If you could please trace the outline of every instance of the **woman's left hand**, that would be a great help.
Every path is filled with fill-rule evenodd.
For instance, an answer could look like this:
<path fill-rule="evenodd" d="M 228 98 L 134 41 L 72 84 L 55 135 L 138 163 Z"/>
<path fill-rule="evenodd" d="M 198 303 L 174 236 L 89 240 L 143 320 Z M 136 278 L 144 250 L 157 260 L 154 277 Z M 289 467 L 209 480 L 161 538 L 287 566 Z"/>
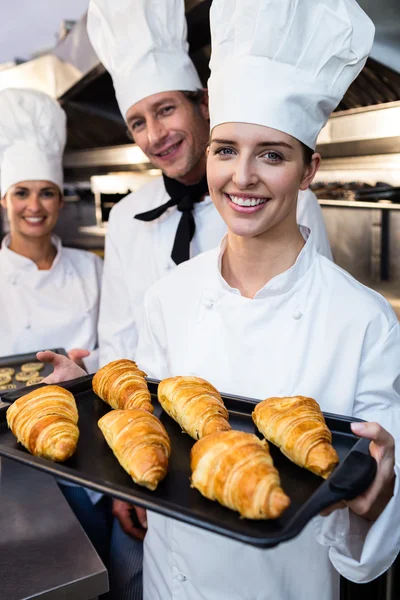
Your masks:
<path fill-rule="evenodd" d="M 395 463 L 395 445 L 394 440 L 391 434 L 378 424 L 373 422 L 357 422 L 351 424 L 351 429 L 357 436 L 371 440 L 369 449 L 371 456 L 377 461 L 377 470 L 375 478 L 370 487 L 363 493 L 354 499 L 349 501 L 339 503 L 322 512 L 322 516 L 327 516 L 334 510 L 343 508 L 347 506 L 355 513 L 370 521 L 375 521 L 380 515 L 386 507 L 393 495 L 395 479 L 394 467 Z"/>

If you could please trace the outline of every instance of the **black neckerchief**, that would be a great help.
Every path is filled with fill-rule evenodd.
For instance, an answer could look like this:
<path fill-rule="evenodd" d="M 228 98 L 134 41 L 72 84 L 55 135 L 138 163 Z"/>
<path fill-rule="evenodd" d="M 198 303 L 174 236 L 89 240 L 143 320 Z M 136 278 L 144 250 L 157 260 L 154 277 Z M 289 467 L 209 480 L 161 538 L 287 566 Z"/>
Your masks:
<path fill-rule="evenodd" d="M 208 194 L 208 187 L 205 175 L 196 185 L 187 186 L 174 179 L 168 177 L 163 174 L 164 184 L 167 192 L 171 199 L 167 202 L 159 207 L 146 212 L 135 215 L 136 219 L 147 222 L 152 221 L 160 217 L 168 208 L 176 206 L 182 214 L 176 233 L 171 255 L 172 258 L 176 264 L 182 263 L 190 258 L 190 244 L 195 232 L 195 222 L 193 214 L 193 210 L 195 202 L 200 202 L 204 195 Z"/>

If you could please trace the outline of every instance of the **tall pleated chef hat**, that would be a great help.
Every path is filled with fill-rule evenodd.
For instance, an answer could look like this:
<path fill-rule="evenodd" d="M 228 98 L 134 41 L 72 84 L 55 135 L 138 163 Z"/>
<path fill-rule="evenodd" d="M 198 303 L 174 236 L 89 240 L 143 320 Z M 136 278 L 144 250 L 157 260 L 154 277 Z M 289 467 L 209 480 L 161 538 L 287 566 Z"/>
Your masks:
<path fill-rule="evenodd" d="M 63 187 L 63 179 L 62 156 L 66 141 L 66 116 L 59 104 L 45 93 L 30 89 L 10 89 L 0 90 L 0 192 L 3 197 L 11 186 L 23 181 L 38 180 L 50 181 L 58 186 L 62 193 Z"/>
<path fill-rule="evenodd" d="M 196 70 L 188 54 L 187 31 L 183 0 L 90 0 L 87 26 L 89 38 L 100 60 L 112 77 L 117 100 L 122 115 L 125 119 L 128 108 L 152 94 L 169 91 L 193 91 L 203 87 Z"/>
<path fill-rule="evenodd" d="M 221 123 L 240 122 L 264 125 L 288 133 L 314 150 L 320 131 L 364 65 L 372 46 L 374 34 L 374 25 L 355 0 L 213 0 L 210 13 L 212 48 L 210 65 L 211 75 L 208 83 L 210 108 L 211 128 Z"/>

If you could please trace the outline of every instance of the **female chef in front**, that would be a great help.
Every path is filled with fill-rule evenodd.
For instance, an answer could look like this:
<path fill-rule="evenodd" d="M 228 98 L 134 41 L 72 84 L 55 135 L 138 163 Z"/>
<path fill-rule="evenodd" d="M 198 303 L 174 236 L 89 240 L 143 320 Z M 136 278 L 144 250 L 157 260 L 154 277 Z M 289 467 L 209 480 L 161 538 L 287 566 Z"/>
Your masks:
<path fill-rule="evenodd" d="M 253 397 L 304 395 L 314 397 L 325 411 L 363 418 L 369 423 L 352 425 L 354 433 L 371 440 L 370 451 L 379 464 L 376 479 L 367 492 L 328 516 L 315 518 L 296 539 L 271 550 L 260 550 L 150 512 L 144 552 L 144 600 L 339 600 L 339 573 L 358 583 L 375 578 L 389 567 L 400 548 L 400 500 L 392 434 L 400 436 L 400 326 L 390 306 L 381 296 L 358 283 L 350 275 L 316 252 L 312 232 L 296 225 L 297 190 L 309 187 L 321 159 L 313 152 L 319 132 L 366 60 L 373 38 L 373 25 L 354 0 L 214 0 L 211 9 L 212 53 L 209 87 L 211 128 L 207 173 L 212 198 L 229 231 L 220 248 L 203 254 L 182 265 L 151 288 L 145 302 L 146 317 L 136 359 L 140 366 L 155 378 L 194 374 L 205 378 L 222 391 Z"/>
<path fill-rule="evenodd" d="M 63 180 L 62 157 L 66 139 L 66 116 L 58 103 L 42 92 L 26 89 L 5 89 L 0 92 L 0 131 L 1 205 L 7 210 L 10 232 L 3 240 L 0 252 L 0 356 L 32 352 L 41 348 L 64 347 L 76 363 L 90 354 L 86 367 L 94 372 L 97 367 L 96 351 L 92 352 L 97 344 L 97 325 L 102 267 L 102 260 L 91 252 L 63 247 L 61 241 L 53 232 L 63 205 Z M 61 485 L 64 493 L 99 553 L 105 560 L 108 552 L 108 520 L 110 516 L 107 499 L 81 488 Z"/>

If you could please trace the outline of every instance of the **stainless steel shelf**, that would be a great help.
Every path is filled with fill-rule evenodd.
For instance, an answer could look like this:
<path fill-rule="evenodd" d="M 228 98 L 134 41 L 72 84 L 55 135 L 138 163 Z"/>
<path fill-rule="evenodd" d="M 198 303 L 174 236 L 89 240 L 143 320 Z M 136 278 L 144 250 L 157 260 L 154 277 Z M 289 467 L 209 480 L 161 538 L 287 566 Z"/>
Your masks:
<path fill-rule="evenodd" d="M 366 208 L 372 210 L 400 210 L 400 204 L 396 204 L 388 202 L 373 202 L 341 200 L 318 199 L 320 206 L 327 206 L 349 208 L 365 209 Z"/>

